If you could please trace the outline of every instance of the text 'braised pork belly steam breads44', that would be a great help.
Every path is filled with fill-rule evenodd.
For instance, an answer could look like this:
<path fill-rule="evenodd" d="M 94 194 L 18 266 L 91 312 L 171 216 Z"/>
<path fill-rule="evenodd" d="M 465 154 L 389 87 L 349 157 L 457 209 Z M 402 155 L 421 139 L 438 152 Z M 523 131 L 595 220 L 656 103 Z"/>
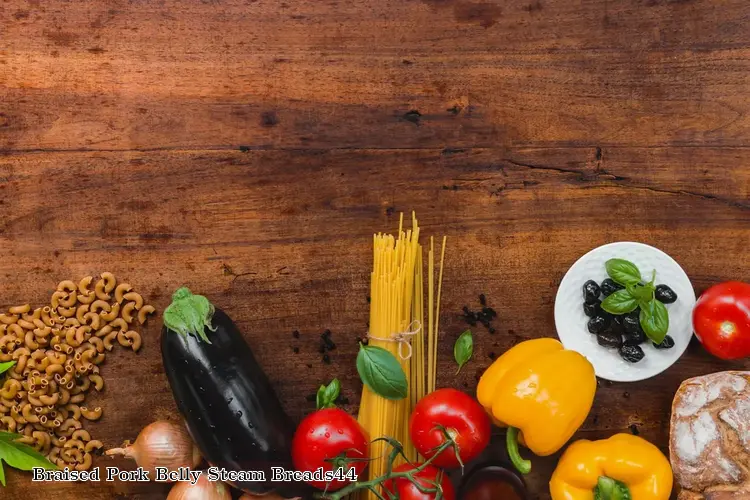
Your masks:
<path fill-rule="evenodd" d="M 676 392 L 672 407 L 670 434 L 670 459 L 677 484 L 681 489 L 678 499 L 683 500 L 729 500 L 750 499 L 750 372 L 726 371 L 693 378 L 684 381 Z"/>

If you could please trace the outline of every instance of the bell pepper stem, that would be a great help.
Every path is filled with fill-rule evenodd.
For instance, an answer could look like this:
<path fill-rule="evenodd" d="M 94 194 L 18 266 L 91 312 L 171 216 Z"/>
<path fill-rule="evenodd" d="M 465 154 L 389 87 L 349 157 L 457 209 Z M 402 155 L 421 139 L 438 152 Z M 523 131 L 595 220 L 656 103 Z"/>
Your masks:
<path fill-rule="evenodd" d="M 514 427 L 509 427 L 506 436 L 506 442 L 508 454 L 511 461 L 518 471 L 522 474 L 528 474 L 531 470 L 531 461 L 523 459 L 520 454 L 518 446 L 518 429 Z"/>
<path fill-rule="evenodd" d="M 600 476 L 596 486 L 593 491 L 595 500 L 631 500 L 631 495 L 628 486 L 621 482 L 606 476 Z"/>

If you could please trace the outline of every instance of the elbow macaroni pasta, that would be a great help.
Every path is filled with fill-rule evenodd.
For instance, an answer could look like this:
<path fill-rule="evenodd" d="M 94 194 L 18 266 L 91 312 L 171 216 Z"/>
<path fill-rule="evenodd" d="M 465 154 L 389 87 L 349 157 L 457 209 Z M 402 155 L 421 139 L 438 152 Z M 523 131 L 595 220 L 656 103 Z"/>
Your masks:
<path fill-rule="evenodd" d="M 155 308 L 150 305 L 146 305 L 140 309 L 138 313 L 138 320 L 141 325 L 145 323 L 149 314 L 153 314 L 155 312 Z"/>
<path fill-rule="evenodd" d="M 131 330 L 126 333 L 125 336 L 128 340 L 134 352 L 136 352 L 140 349 L 142 341 L 140 334 L 138 332 Z"/>
<path fill-rule="evenodd" d="M 136 308 L 136 302 L 129 302 L 123 306 L 121 312 L 121 316 L 128 324 L 132 323 L 134 318 L 133 313 Z"/>
<path fill-rule="evenodd" d="M 90 276 L 86 276 L 79 281 L 78 285 L 78 289 L 81 295 L 86 295 L 90 292 L 89 287 L 94 277 Z"/>
<path fill-rule="evenodd" d="M 124 299 L 130 301 L 134 302 L 135 306 L 134 307 L 138 310 L 142 307 L 144 302 L 142 296 L 136 292 L 130 292 L 123 295 Z"/>
<path fill-rule="evenodd" d="M 155 310 L 127 283 L 118 283 L 113 273 L 101 273 L 101 279 L 94 284 L 93 277 L 87 276 L 76 282 L 72 280 L 61 281 L 51 295 L 49 305 L 32 309 L 31 303 L 9 307 L 6 313 L 0 313 L 0 362 L 15 360 L 16 365 L 5 373 L 4 380 L 0 379 L 0 431 L 15 432 L 23 436 L 22 441 L 33 447 L 58 466 L 86 470 L 92 467 L 95 454 L 104 447 L 101 441 L 92 439 L 82 422 L 99 420 L 103 415 L 102 407 L 88 408 L 84 404 L 91 390 L 100 391 L 104 390 L 104 380 L 99 373 L 99 366 L 116 344 L 138 351 L 142 346 L 142 335 L 130 327 L 136 319 L 142 325 Z"/>
<path fill-rule="evenodd" d="M 115 300 L 118 304 L 123 302 L 125 293 L 130 292 L 132 289 L 131 285 L 127 283 L 122 283 L 116 287 L 115 292 Z"/>

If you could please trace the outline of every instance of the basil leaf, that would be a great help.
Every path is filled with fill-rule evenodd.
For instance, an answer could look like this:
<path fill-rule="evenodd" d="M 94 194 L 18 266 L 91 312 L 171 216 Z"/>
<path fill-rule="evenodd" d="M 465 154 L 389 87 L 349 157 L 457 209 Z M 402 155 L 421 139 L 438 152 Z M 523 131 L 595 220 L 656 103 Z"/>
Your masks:
<path fill-rule="evenodd" d="M 317 409 L 330 408 L 335 408 L 335 402 L 339 395 L 341 386 L 338 379 L 334 379 L 327 385 L 321 385 L 316 395 L 316 403 Z"/>
<path fill-rule="evenodd" d="M 651 283 L 646 285 L 630 285 L 626 286 L 626 289 L 630 294 L 637 302 L 642 303 L 646 303 L 654 299 L 654 294 L 655 288 Z"/>
<path fill-rule="evenodd" d="M 4 431 L 0 431 L 0 440 L 11 441 L 18 439 L 23 436 L 18 434 Z"/>
<path fill-rule="evenodd" d="M 34 467 L 41 467 L 48 470 L 53 470 L 58 468 L 48 460 L 41 454 L 31 447 L 21 443 L 16 442 L 15 440 L 24 437 L 15 433 L 14 441 L 7 438 L 13 433 L 3 433 L 3 439 L 0 439 L 0 484 L 5 485 L 5 477 L 2 465 L 3 460 L 10 466 L 23 471 L 30 471 Z"/>
<path fill-rule="evenodd" d="M 601 304 L 603 310 L 612 314 L 623 314 L 631 312 L 638 307 L 638 302 L 630 293 L 627 289 L 621 289 L 607 296 Z"/>
<path fill-rule="evenodd" d="M 458 365 L 458 369 L 456 373 L 457 375 L 463 366 L 470 360 L 473 354 L 473 338 L 470 330 L 466 330 L 458 338 L 454 345 L 454 357 Z"/>
<path fill-rule="evenodd" d="M 380 347 L 360 344 L 360 348 L 356 362 L 357 370 L 364 384 L 375 393 L 387 399 L 396 400 L 405 398 L 408 393 L 408 385 L 405 374 L 399 362 L 392 353 Z"/>
<path fill-rule="evenodd" d="M 0 363 L 0 374 L 4 373 L 5 372 L 11 368 L 16 364 L 16 361 L 10 361 L 6 362 Z"/>
<path fill-rule="evenodd" d="M 616 282 L 624 286 L 638 284 L 642 280 L 640 272 L 635 264 L 623 259 L 610 259 L 606 261 L 605 265 L 608 275 Z"/>
<path fill-rule="evenodd" d="M 669 326 L 669 321 L 668 312 L 664 304 L 656 300 L 652 300 L 642 306 L 639 318 L 641 326 L 648 338 L 653 342 L 657 344 L 661 343 L 664 339 L 667 333 Z"/>

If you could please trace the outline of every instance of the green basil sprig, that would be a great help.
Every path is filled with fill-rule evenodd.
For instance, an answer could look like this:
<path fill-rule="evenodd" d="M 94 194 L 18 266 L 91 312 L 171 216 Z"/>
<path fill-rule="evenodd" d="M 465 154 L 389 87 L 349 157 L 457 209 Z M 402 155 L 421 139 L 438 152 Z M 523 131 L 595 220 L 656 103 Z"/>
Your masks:
<path fill-rule="evenodd" d="M 5 474 L 2 464 L 3 462 L 12 467 L 22 471 L 29 471 L 36 467 L 40 467 L 49 470 L 55 470 L 59 468 L 56 465 L 51 463 L 47 458 L 30 446 L 16 442 L 24 436 L 18 434 L 5 432 L 0 432 L 0 484 L 6 487 Z"/>
<path fill-rule="evenodd" d="M 316 405 L 317 409 L 331 408 L 335 408 L 335 402 L 340 394 L 341 385 L 338 379 L 334 378 L 328 385 L 321 385 L 316 395 Z"/>
<path fill-rule="evenodd" d="M 601 304 L 601 308 L 608 313 L 618 315 L 630 313 L 640 306 L 639 321 L 644 332 L 651 341 L 658 344 L 664 340 L 669 327 L 669 321 L 668 312 L 664 304 L 655 299 L 655 281 L 656 271 L 652 271 L 652 278 L 650 282 L 644 283 L 640 271 L 635 264 L 624 259 L 609 259 L 605 264 L 608 275 L 616 282 L 626 287 L 607 296 Z"/>
<path fill-rule="evenodd" d="M 666 336 L 669 326 L 669 319 L 668 312 L 664 304 L 656 300 L 652 300 L 641 307 L 639 319 L 644 332 L 654 343 L 659 344 L 663 341 Z"/>
<path fill-rule="evenodd" d="M 632 296 L 630 292 L 624 288 L 611 294 L 605 298 L 600 307 L 605 311 L 616 315 L 625 314 L 634 311 L 638 306 L 638 302 L 636 298 Z"/>
<path fill-rule="evenodd" d="M 32 470 L 33 467 L 40 467 L 50 470 L 57 469 L 56 465 L 53 464 L 46 458 L 34 449 L 24 444 L 18 443 L 17 440 L 24 437 L 21 435 L 2 431 L 0 434 L 0 484 L 6 486 L 4 470 L 2 465 L 4 461 L 8 465 L 19 470 L 26 471 Z M 0 362 L 0 375 L 15 365 L 16 361 Z"/>
<path fill-rule="evenodd" d="M 399 362 L 392 353 L 380 347 L 360 344 L 360 347 L 356 362 L 357 370 L 364 384 L 375 393 L 387 399 L 394 400 L 404 399 L 408 394 L 408 385 L 405 374 Z"/>
<path fill-rule="evenodd" d="M 454 345 L 454 357 L 458 366 L 457 375 L 461 369 L 471 358 L 473 354 L 473 339 L 471 330 L 465 330 L 459 337 Z"/>
<path fill-rule="evenodd" d="M 0 363 L 0 374 L 1 374 L 13 367 L 16 363 L 16 361 L 10 361 L 6 362 Z"/>
<path fill-rule="evenodd" d="M 609 259 L 605 264 L 608 275 L 616 282 L 624 286 L 631 285 L 635 285 L 641 282 L 642 278 L 639 269 L 632 263 L 624 259 Z"/>

